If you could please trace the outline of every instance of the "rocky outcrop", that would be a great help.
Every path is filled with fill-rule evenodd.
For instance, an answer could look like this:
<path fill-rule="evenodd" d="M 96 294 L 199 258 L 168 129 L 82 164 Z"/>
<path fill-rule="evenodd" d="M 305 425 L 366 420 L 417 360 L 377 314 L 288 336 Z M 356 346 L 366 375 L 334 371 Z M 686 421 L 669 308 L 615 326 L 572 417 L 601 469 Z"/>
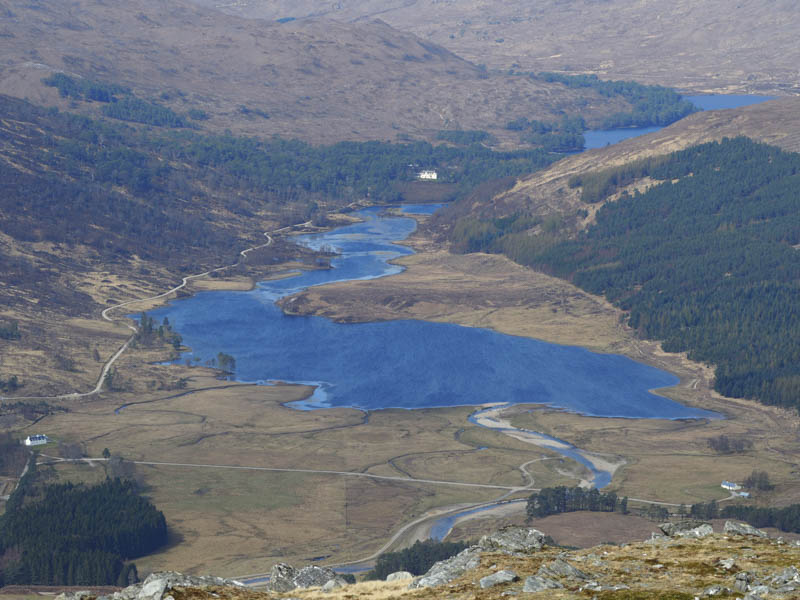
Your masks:
<path fill-rule="evenodd" d="M 519 578 L 515 572 L 510 570 L 502 570 L 484 577 L 479 580 L 479 584 L 482 589 L 493 587 L 497 585 L 517 581 Z"/>
<path fill-rule="evenodd" d="M 544 546 L 545 534 L 538 530 L 530 528 L 509 527 L 501 530 L 490 535 L 483 536 L 478 543 L 478 546 L 481 550 L 489 552 L 500 552 L 508 554 L 519 555 L 529 554 L 541 549 Z"/>
<path fill-rule="evenodd" d="M 760 537 L 764 538 L 768 537 L 767 533 L 754 527 L 749 524 L 731 521 L 726 521 L 723 532 L 726 534 L 737 535 L 742 535 Z"/>
<path fill-rule="evenodd" d="M 316 566 L 308 566 L 298 570 L 286 563 L 279 563 L 274 565 L 270 573 L 270 580 L 266 589 L 275 592 L 283 593 L 298 589 L 303 589 L 313 587 L 322 587 L 334 580 L 341 579 L 339 586 L 346 585 L 346 581 L 337 577 L 336 573 L 330 569 Z"/>
<path fill-rule="evenodd" d="M 542 548 L 546 536 L 542 532 L 532 528 L 509 527 L 493 534 L 482 537 L 477 545 L 466 549 L 457 555 L 446 560 L 435 563 L 428 572 L 409 586 L 411 589 L 443 585 L 461 576 L 467 571 L 478 567 L 480 563 L 480 556 L 482 552 L 498 552 L 515 556 L 522 556 L 530 554 Z"/>
<path fill-rule="evenodd" d="M 537 574 L 543 577 L 560 577 L 579 580 L 589 580 L 590 576 L 572 565 L 562 558 L 559 558 L 547 564 L 540 567 Z"/>
<path fill-rule="evenodd" d="M 477 568 L 480 564 L 481 549 L 477 546 L 473 546 L 462 551 L 457 555 L 443 561 L 436 562 L 425 575 L 410 584 L 408 588 L 412 589 L 436 586 L 446 584 L 461 576 L 469 570 Z"/>
<path fill-rule="evenodd" d="M 396 581 L 413 579 L 413 574 L 407 571 L 398 571 L 388 575 L 386 578 L 386 582 L 391 582 Z"/>
<path fill-rule="evenodd" d="M 293 581 L 293 579 L 297 572 L 295 568 L 286 563 L 278 563 L 273 566 L 270 572 L 270 576 L 269 583 L 267 587 L 270 591 L 281 593 L 287 592 L 293 590 L 296 586 Z"/>
<path fill-rule="evenodd" d="M 681 537 L 702 538 L 707 536 L 713 534 L 713 529 L 710 524 L 701 521 L 685 520 L 684 521 L 661 523 L 659 527 L 664 534 L 669 537 Z"/>
<path fill-rule="evenodd" d="M 220 586 L 233 586 L 243 588 L 243 584 L 237 581 L 218 577 L 185 575 L 175 572 L 158 572 L 150 575 L 141 583 L 127 587 L 104 598 L 108 600 L 163 600 L 170 597 L 169 592 L 176 588 L 204 588 Z M 89 598 L 96 598 L 95 594 L 85 591 L 79 591 L 60 594 L 55 600 L 85 600 Z"/>
<path fill-rule="evenodd" d="M 523 587 L 523 592 L 529 593 L 533 593 L 549 589 L 559 589 L 564 587 L 558 582 L 548 578 L 537 575 L 532 575 L 525 579 Z"/>

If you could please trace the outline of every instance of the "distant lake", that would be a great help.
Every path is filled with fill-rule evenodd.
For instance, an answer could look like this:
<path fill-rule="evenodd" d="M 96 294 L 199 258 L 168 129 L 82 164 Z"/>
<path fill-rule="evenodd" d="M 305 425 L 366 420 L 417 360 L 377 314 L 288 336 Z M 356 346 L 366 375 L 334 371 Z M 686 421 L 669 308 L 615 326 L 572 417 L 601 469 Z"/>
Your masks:
<path fill-rule="evenodd" d="M 707 95 L 701 95 L 683 96 L 701 110 L 717 110 L 735 108 L 761 103 L 775 98 L 771 96 L 711 94 Z M 584 133 L 585 149 L 599 148 L 614 144 L 626 139 L 658 131 L 664 127 L 658 126 L 613 129 L 607 130 L 592 130 Z"/>
<path fill-rule="evenodd" d="M 310 247 L 333 246 L 341 255 L 332 260 L 332 270 L 307 271 L 295 277 L 261 283 L 251 292 L 204 292 L 152 312 L 157 321 L 167 317 L 192 351 L 181 360 L 199 358 L 201 364 L 223 351 L 236 357 L 236 376 L 239 381 L 262 382 L 283 381 L 318 385 L 317 392 L 308 400 L 293 404 L 296 408 L 309 409 L 332 406 L 349 406 L 372 410 L 390 407 L 415 408 L 481 404 L 490 402 L 545 403 L 585 414 L 601 416 L 678 418 L 719 416 L 708 411 L 687 407 L 649 392 L 653 389 L 673 385 L 679 380 L 673 375 L 618 355 L 600 354 L 576 347 L 556 345 L 532 339 L 500 334 L 489 330 L 421 321 L 399 321 L 357 324 L 338 324 L 322 317 L 285 316 L 274 300 L 311 286 L 336 281 L 376 278 L 402 270 L 387 261 L 412 251 L 393 242 L 405 239 L 416 227 L 411 218 L 383 216 L 379 207 L 358 212 L 365 221 L 328 232 L 298 237 L 298 241 Z M 410 213 L 430 208 L 418 206 L 403 208 Z"/>

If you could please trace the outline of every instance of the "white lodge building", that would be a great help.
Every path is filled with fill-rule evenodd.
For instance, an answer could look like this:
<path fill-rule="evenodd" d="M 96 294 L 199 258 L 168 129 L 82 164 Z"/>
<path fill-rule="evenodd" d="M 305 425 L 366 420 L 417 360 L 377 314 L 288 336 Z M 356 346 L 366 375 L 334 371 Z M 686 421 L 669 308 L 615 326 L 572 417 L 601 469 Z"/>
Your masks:
<path fill-rule="evenodd" d="M 437 180 L 438 176 L 437 172 L 434 170 L 422 170 L 417 175 L 418 179 L 423 180 Z"/>
<path fill-rule="evenodd" d="M 49 440 L 47 436 L 43 434 L 36 434 L 28 436 L 24 441 L 25 446 L 32 446 L 45 444 L 49 442 Z"/>

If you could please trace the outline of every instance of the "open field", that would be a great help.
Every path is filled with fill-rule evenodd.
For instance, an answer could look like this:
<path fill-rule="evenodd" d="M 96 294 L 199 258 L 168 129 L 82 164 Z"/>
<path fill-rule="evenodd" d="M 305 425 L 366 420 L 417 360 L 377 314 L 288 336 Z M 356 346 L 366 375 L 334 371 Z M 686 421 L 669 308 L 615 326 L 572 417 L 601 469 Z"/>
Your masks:
<path fill-rule="evenodd" d="M 445 506 L 463 506 L 495 499 L 513 488 L 528 485 L 528 478 L 518 469 L 522 463 L 553 454 L 467 423 L 470 407 L 420 411 L 386 410 L 367 414 L 355 409 L 330 409 L 302 413 L 281 404 L 304 397 L 311 391 L 305 386 L 256 386 L 232 384 L 218 380 L 203 368 L 178 366 L 178 375 L 190 378 L 186 390 L 107 394 L 70 405 L 70 412 L 45 417 L 35 427 L 60 442 L 79 444 L 87 456 L 100 456 L 104 448 L 128 461 L 168 462 L 172 465 L 136 464 L 134 474 L 157 506 L 164 511 L 175 542 L 161 552 L 137 561 L 141 571 L 169 568 L 234 576 L 267 571 L 275 562 L 286 560 L 302 563 L 321 556 L 326 563 L 360 559 L 374 552 L 404 523 Z M 61 462 L 41 468 L 59 478 L 91 482 L 104 478 L 111 467 L 104 460 L 85 463 Z M 538 461 L 527 467 L 536 485 L 575 482 L 574 478 L 560 474 L 557 461 Z M 497 485 L 498 489 L 417 482 L 410 479 Z M 121 362 L 119 369 L 126 378 L 137 376 L 125 363 L 141 360 L 138 350 Z M 395 478 L 348 477 L 344 472 Z M 302 472 L 277 472 L 264 469 L 306 470 Z M 314 473 L 307 470 L 339 471 L 344 473 Z"/>

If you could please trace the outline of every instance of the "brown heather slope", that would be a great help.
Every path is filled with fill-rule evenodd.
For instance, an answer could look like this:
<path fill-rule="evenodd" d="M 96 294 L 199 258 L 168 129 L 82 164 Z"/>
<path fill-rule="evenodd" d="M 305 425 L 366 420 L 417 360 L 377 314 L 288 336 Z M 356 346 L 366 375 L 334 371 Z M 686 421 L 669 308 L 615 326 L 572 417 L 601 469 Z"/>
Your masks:
<path fill-rule="evenodd" d="M 549 121 L 559 119 L 562 112 L 583 115 L 590 123 L 627 108 L 626 102 L 606 99 L 588 90 L 569 90 L 562 85 L 531 81 L 525 77 L 488 73 L 438 45 L 397 30 L 380 21 L 350 24 L 327 20 L 282 23 L 238 18 L 180 1 L 133 0 L 125 3 L 79 0 L 68 3 L 46 0 L 25 4 L 0 0 L 0 93 L 28 98 L 36 104 L 68 106 L 53 89 L 45 87 L 39 80 L 55 71 L 131 86 L 140 96 L 153 98 L 181 113 L 192 108 L 206 111 L 212 118 L 201 123 L 204 128 L 263 136 L 277 134 L 318 142 L 373 139 L 396 139 L 399 134 L 431 138 L 441 129 L 482 129 L 507 137 L 503 125 L 520 116 Z M 82 109 L 99 113 L 97 104 Z"/>
<path fill-rule="evenodd" d="M 442 2 L 438 0 L 343 0 L 324 4 L 315 0 L 240 0 L 232 4 L 213 0 L 194 0 L 201 5 L 214 6 L 235 15 L 273 19 L 313 15 L 352 23 L 378 17 L 395 27 L 444 46 L 469 60 L 499 69 L 515 68 L 527 71 L 553 70 L 574 73 L 595 73 L 604 78 L 629 79 L 700 91 L 778 91 L 797 90 L 800 49 L 795 35 L 800 26 L 800 13 L 794 0 L 769 1 L 757 0 L 676 0 L 668 3 L 655 0 L 543 0 L 532 2 L 523 0 Z"/>
<path fill-rule="evenodd" d="M 570 176 L 589 171 L 622 165 L 641 158 L 666 154 L 705 142 L 743 135 L 758 141 L 775 145 L 790 151 L 800 151 L 800 98 L 785 98 L 737 109 L 696 113 L 658 132 L 626 140 L 607 148 L 596 149 L 568 157 L 539 172 L 520 179 L 514 187 L 488 201 L 464 202 L 450 208 L 450 218 L 470 213 L 474 216 L 497 217 L 520 213 L 544 216 L 555 213 L 574 220 L 576 211 L 581 208 L 590 211 L 589 217 L 578 225 L 587 224 L 600 204 L 588 205 L 580 201 L 580 188 L 569 188 L 568 183 Z"/>

